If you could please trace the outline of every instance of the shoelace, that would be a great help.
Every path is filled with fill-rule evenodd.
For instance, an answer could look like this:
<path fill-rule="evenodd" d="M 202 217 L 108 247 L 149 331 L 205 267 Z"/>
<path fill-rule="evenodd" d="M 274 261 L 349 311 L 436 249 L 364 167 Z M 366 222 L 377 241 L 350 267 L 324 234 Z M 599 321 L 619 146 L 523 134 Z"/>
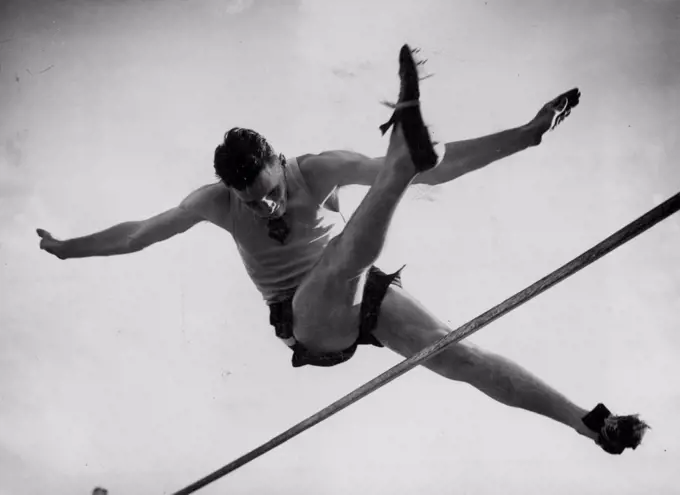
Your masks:
<path fill-rule="evenodd" d="M 397 110 L 404 108 L 416 106 L 420 105 L 420 100 L 414 100 L 397 103 L 391 102 L 383 99 L 380 103 L 392 109 Z"/>
<path fill-rule="evenodd" d="M 553 116 L 552 123 L 550 129 L 551 131 L 555 129 L 565 118 L 569 116 L 571 112 L 571 108 L 569 106 L 569 99 L 565 97 L 563 105 L 561 105 L 561 108 L 557 108 L 553 111 L 555 112 Z"/>

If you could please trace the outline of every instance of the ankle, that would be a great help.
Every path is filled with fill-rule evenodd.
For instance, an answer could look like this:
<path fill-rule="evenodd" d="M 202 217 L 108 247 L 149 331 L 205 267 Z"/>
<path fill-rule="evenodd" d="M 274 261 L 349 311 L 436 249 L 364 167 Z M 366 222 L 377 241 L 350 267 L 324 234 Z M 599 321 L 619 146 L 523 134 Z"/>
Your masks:
<path fill-rule="evenodd" d="M 596 442 L 599 436 L 599 432 L 594 431 L 589 428 L 579 419 L 579 420 L 575 422 L 572 426 L 577 433 L 592 440 Z"/>
<path fill-rule="evenodd" d="M 522 136 L 522 140 L 527 148 L 535 147 L 541 144 L 543 136 L 549 129 L 550 126 L 541 121 L 535 119 L 530 122 L 518 128 L 518 129 Z"/>

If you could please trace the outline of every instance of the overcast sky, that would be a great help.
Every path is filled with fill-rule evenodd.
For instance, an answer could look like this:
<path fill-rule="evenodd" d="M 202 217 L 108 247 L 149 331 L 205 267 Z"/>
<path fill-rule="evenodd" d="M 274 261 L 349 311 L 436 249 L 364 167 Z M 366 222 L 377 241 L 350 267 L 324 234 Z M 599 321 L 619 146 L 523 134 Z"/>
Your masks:
<path fill-rule="evenodd" d="M 404 285 L 455 328 L 567 262 L 680 190 L 680 29 L 680 3 L 669 1 L 473 1 L 187 0 L 65 1 L 7 0 L 0 10 L 0 495 L 84 494 L 101 484 L 113 495 L 174 492 L 252 449 L 400 361 L 389 350 L 363 347 L 351 361 L 334 369 L 291 368 L 289 352 L 274 337 L 263 302 L 245 274 L 229 236 L 205 224 L 173 240 L 130 256 L 61 261 L 38 250 L 37 227 L 64 238 L 92 233 L 122 221 L 142 219 L 173 206 L 196 187 L 213 180 L 212 153 L 225 131 L 234 126 L 255 127 L 287 156 L 342 147 L 381 155 L 388 145 L 377 129 L 390 115 L 378 101 L 397 98 L 397 51 L 405 41 L 422 48 L 433 77 L 422 84 L 425 116 L 440 141 L 470 138 L 526 123 L 546 101 L 577 85 L 582 91 L 581 105 L 542 145 L 434 190 L 413 189 L 399 210 L 380 266 L 389 271 L 405 264 Z M 680 271 L 680 217 L 676 215 L 470 338 L 518 361 L 587 409 L 602 401 L 617 413 L 639 412 L 653 427 L 642 448 L 613 458 L 562 425 L 496 403 L 470 387 L 416 369 L 353 406 L 203 490 L 204 494 L 497 494 L 603 494 L 678 493 L 680 387 Z M 343 193 L 344 210 L 350 214 L 367 190 L 358 187 Z"/>

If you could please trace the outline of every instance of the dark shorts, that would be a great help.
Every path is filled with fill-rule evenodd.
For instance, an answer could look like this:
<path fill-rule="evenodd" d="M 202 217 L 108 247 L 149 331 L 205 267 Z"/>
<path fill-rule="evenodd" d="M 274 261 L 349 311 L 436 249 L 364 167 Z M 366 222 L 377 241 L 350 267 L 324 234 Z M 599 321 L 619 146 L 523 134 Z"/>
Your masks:
<path fill-rule="evenodd" d="M 387 274 L 375 267 L 371 267 L 369 271 L 364 289 L 360 311 L 359 337 L 355 343 L 345 350 L 322 354 L 310 354 L 300 342 L 295 341 L 293 333 L 293 323 L 292 296 L 285 300 L 270 305 L 270 324 L 274 327 L 276 336 L 286 341 L 293 352 L 292 361 L 292 367 L 300 367 L 306 365 L 325 367 L 335 366 L 348 360 L 353 356 L 359 345 L 372 345 L 379 347 L 384 347 L 372 334 L 377 325 L 382 302 L 390 285 L 402 286 L 400 274 L 403 268 L 392 274 Z"/>

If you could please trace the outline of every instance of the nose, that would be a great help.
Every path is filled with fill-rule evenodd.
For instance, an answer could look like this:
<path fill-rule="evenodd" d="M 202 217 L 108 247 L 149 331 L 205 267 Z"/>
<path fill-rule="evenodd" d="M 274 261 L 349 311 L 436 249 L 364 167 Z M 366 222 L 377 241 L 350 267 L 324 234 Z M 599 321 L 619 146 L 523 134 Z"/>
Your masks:
<path fill-rule="evenodd" d="M 265 198 L 264 201 L 263 201 L 269 211 L 269 213 L 271 213 L 275 210 L 277 205 L 276 202 L 270 199 Z"/>

